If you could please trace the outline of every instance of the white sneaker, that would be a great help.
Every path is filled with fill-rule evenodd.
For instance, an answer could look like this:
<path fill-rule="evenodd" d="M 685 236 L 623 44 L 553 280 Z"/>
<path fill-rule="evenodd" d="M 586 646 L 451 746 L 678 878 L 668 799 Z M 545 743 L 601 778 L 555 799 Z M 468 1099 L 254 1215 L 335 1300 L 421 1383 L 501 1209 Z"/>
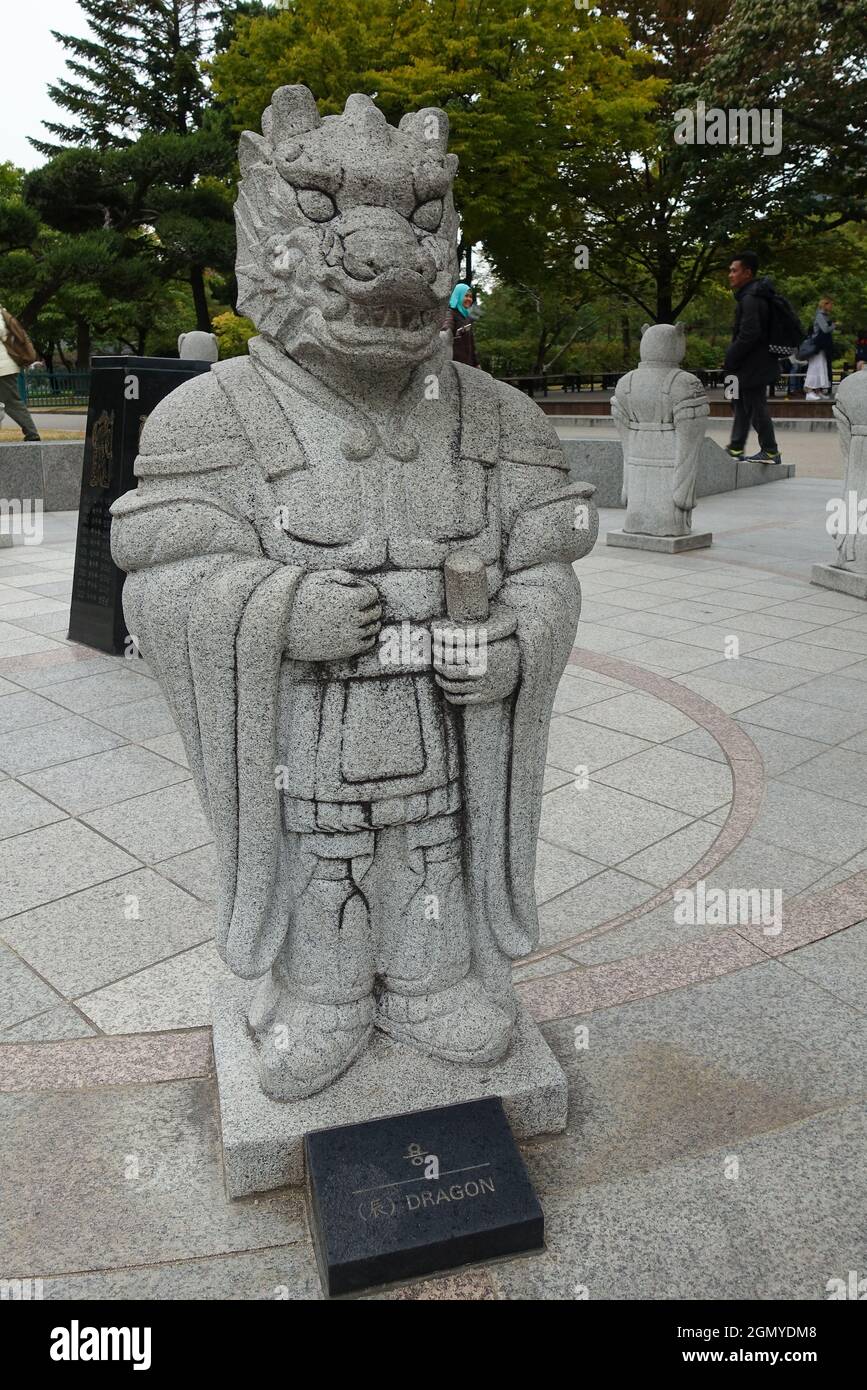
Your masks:
<path fill-rule="evenodd" d="M 807 392 L 804 398 L 808 401 L 819 401 L 825 398 L 817 393 L 813 392 Z"/>

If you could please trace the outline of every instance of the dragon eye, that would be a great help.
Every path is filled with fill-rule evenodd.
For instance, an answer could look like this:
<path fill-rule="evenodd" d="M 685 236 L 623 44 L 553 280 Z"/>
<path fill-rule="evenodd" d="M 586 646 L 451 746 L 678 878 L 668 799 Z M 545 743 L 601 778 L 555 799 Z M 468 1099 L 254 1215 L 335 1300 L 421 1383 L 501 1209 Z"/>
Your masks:
<path fill-rule="evenodd" d="M 326 222 L 336 215 L 336 205 L 330 195 L 320 190 L 311 188 L 301 188 L 296 190 L 299 207 L 307 218 L 316 222 Z"/>
<path fill-rule="evenodd" d="M 417 226 L 425 231 L 434 232 L 439 228 L 443 214 L 443 203 L 441 199 L 436 199 L 424 203 L 417 207 L 412 215 L 412 222 Z"/>

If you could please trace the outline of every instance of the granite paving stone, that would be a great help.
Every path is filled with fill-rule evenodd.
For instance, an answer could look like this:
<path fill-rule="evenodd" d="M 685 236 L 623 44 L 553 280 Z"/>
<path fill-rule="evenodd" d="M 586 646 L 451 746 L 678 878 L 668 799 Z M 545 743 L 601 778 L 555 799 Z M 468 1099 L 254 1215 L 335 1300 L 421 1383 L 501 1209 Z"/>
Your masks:
<path fill-rule="evenodd" d="M 4 1256 L 7 1267 L 35 1277 L 102 1270 L 276 1247 L 307 1240 L 301 1194 L 260 1197 L 257 1201 L 232 1202 L 225 1196 L 212 1082 L 193 1079 L 153 1086 L 0 1097 L 8 1175 L 0 1189 L 0 1203 L 5 1225 Z"/>
<path fill-rule="evenodd" d="M 826 750 L 786 772 L 781 779 L 785 783 L 821 793 L 833 798 L 840 798 L 867 806 L 867 755 L 841 747 Z"/>
<path fill-rule="evenodd" d="M 841 649 L 837 650 L 826 646 L 820 647 L 796 640 L 769 643 L 761 652 L 761 660 L 791 667 L 798 671 L 824 673 L 830 671 L 839 671 L 843 668 L 856 665 L 859 660 L 859 654 L 841 644 Z"/>
<path fill-rule="evenodd" d="M 203 845 L 211 841 L 212 836 L 192 781 L 188 780 L 83 814 L 82 819 L 146 863 L 151 863 Z"/>
<path fill-rule="evenodd" d="M 219 958 L 213 944 L 209 942 L 171 957 L 103 988 L 77 997 L 76 1003 L 81 1012 L 102 1031 L 108 1033 L 133 1033 L 198 1027 L 211 1023 L 210 992 L 217 980 L 229 977 L 229 973 Z"/>
<path fill-rule="evenodd" d="M 144 741 L 142 746 L 156 753 L 160 756 L 175 762 L 184 767 L 190 766 L 187 757 L 180 734 L 176 733 L 170 733 Z"/>
<path fill-rule="evenodd" d="M 799 640 L 805 644 L 822 648 L 832 648 L 858 654 L 862 657 L 867 657 L 867 632 L 849 631 L 844 634 L 840 630 L 840 623 L 824 628 L 812 628 L 801 636 Z M 849 677 L 857 668 L 850 665 L 846 673 Z"/>
<path fill-rule="evenodd" d="M 663 742 L 678 734 L 686 732 L 695 727 L 694 722 L 685 714 L 660 700 L 639 692 L 630 692 L 618 696 L 582 711 L 582 720 L 652 741 Z"/>
<path fill-rule="evenodd" d="M 210 939 L 213 934 L 212 910 L 151 870 L 145 869 L 123 876 L 6 920 L 2 927 L 3 938 L 60 993 L 69 998 L 96 989 Z"/>
<path fill-rule="evenodd" d="M 65 812 L 18 782 L 5 778 L 0 786 L 0 839 L 2 839 L 64 819 Z"/>
<path fill-rule="evenodd" d="M 731 682 L 724 682 L 717 679 L 705 677 L 700 670 L 699 672 L 681 676 L 675 678 L 676 683 L 694 691 L 726 713 L 733 714 L 741 710 L 760 703 L 769 698 L 766 692 Z"/>
<path fill-rule="evenodd" d="M 866 1195 L 863 1165 L 855 1159 L 865 1140 L 864 1108 L 851 1105 L 810 1117 L 782 1133 L 760 1135 L 736 1146 L 725 1140 L 715 1151 L 647 1172 L 609 1179 L 573 1193 L 545 1197 L 547 1250 L 541 1257 L 498 1263 L 491 1271 L 499 1296 L 506 1299 L 677 1300 L 715 1299 L 827 1300 L 829 1278 L 847 1278 L 848 1269 L 863 1269 L 867 1250 L 863 1233 L 851 1219 L 853 1204 L 863 1207 Z M 737 1180 L 726 1177 L 733 1156 L 738 1159 Z"/>
<path fill-rule="evenodd" d="M 0 1029 L 7 1029 L 60 1003 L 57 993 L 9 948 L 0 943 Z"/>
<path fill-rule="evenodd" d="M 778 613 L 767 610 L 738 613 L 737 621 L 738 632 L 750 633 L 775 639 L 794 638 L 817 632 L 824 629 L 818 629 L 814 621 L 785 617 Z"/>
<path fill-rule="evenodd" d="M 49 687 L 55 684 L 80 679 L 85 676 L 113 671 L 113 658 L 97 655 L 82 660 L 77 652 L 69 651 L 58 654 L 69 659 L 45 661 L 36 661 L 34 657 L 22 658 L 19 664 L 5 668 L 4 673 L 8 680 L 14 682 L 16 686 L 47 693 Z M 35 656 L 54 657 L 55 653 L 42 653 Z"/>
<path fill-rule="evenodd" d="M 750 712 L 748 708 L 737 721 L 760 752 L 766 775 L 776 777 L 809 760 L 825 750 L 827 745 L 813 739 L 750 723 Z"/>
<path fill-rule="evenodd" d="M 772 781 L 767 786 L 762 807 L 755 823 L 755 834 L 783 848 L 797 851 L 833 864 L 843 862 L 867 846 L 867 817 L 860 806 L 778 781 Z"/>
<path fill-rule="evenodd" d="M 4 736 L 0 742 L 0 765 L 10 774 L 23 774 L 64 763 L 121 745 L 121 738 L 87 719 L 77 716 L 62 717 L 61 711 L 61 717 L 38 727 L 21 729 Z"/>
<path fill-rule="evenodd" d="M 104 674 L 94 674 L 63 682 L 51 689 L 50 698 L 57 704 L 74 713 L 85 714 L 94 713 L 98 716 L 101 711 L 112 711 L 118 707 L 158 696 L 159 692 L 156 683 L 150 678 L 136 673 L 130 664 L 129 668 L 120 668 Z"/>
<path fill-rule="evenodd" d="M 543 795 L 548 792 L 572 780 L 572 775 L 547 763 L 543 772 Z"/>
<path fill-rule="evenodd" d="M 140 866 L 132 857 L 78 821 L 68 819 L 0 841 L 0 881 L 5 885 L 0 904 L 0 919 L 4 920 L 38 905 L 56 901 L 73 892 L 118 876 Z"/>
<path fill-rule="evenodd" d="M 785 732 L 798 731 L 798 735 L 826 744 L 837 744 L 867 730 L 867 703 L 861 713 L 813 703 L 807 707 L 807 702 L 786 695 L 773 697 L 759 704 L 750 706 L 742 722 L 752 725 L 759 725 Z"/>
<path fill-rule="evenodd" d="M 611 962 L 620 962 L 632 957 L 642 957 L 675 949 L 684 950 L 715 935 L 721 935 L 728 929 L 724 926 L 691 926 L 674 921 L 674 901 L 670 896 L 664 904 L 609 930 L 593 934 L 586 940 L 575 946 L 563 947 L 563 954 L 582 967 L 601 966 Z M 640 963 L 636 960 L 635 970 L 640 969 Z"/>
<path fill-rule="evenodd" d="M 611 919 L 651 898 L 658 891 L 655 885 L 614 870 L 608 870 L 595 876 L 542 905 L 539 912 L 541 947 L 550 947 Z"/>
<path fill-rule="evenodd" d="M 755 690 L 763 690 L 769 695 L 782 693 L 804 683 L 810 679 L 810 671 L 772 663 L 767 659 L 769 648 L 764 648 L 758 656 L 743 656 L 714 663 L 703 668 L 701 674 L 704 679 L 731 683 Z"/>
<path fill-rule="evenodd" d="M 202 901 L 211 903 L 215 901 L 217 874 L 215 854 L 213 844 L 208 844 L 197 849 L 159 861 L 154 867 L 162 875 Z"/>
<path fill-rule="evenodd" d="M 826 990 L 862 1014 L 867 1012 L 867 922 L 863 922 L 792 952 L 782 958 L 781 963 L 786 967 L 822 986 Z"/>
<path fill-rule="evenodd" d="M 313 1248 L 308 1242 L 269 1249 L 236 1253 L 193 1260 L 82 1274 L 69 1274 L 43 1279 L 43 1296 L 46 1300 L 103 1301 L 127 1300 L 184 1301 L 302 1301 L 317 1300 L 322 1297 Z"/>
<path fill-rule="evenodd" d="M 662 888 L 679 878 L 699 862 L 718 836 L 719 828 L 704 820 L 696 820 L 680 830 L 622 862 L 620 866 L 621 871 Z"/>
<path fill-rule="evenodd" d="M 604 865 L 586 859 L 540 840 L 537 846 L 535 883 L 537 903 L 541 904 L 604 870 Z"/>
<path fill-rule="evenodd" d="M 124 740 L 139 743 L 163 735 L 177 732 L 175 721 L 168 705 L 161 695 L 156 695 L 150 698 L 126 704 L 112 710 L 92 711 L 89 717 L 101 726 L 122 736 Z"/>
<path fill-rule="evenodd" d="M 0 736 L 25 728 L 62 718 L 64 713 L 50 702 L 34 692 L 21 690 L 11 694 L 0 695 Z"/>
<path fill-rule="evenodd" d="M 29 1042 L 42 1043 L 50 1041 L 63 1041 L 85 1037 L 97 1036 L 95 1028 L 84 1019 L 72 1005 L 59 1004 L 54 1007 L 39 1013 L 22 1022 L 0 1032 L 0 1045 L 15 1042 Z"/>
<path fill-rule="evenodd" d="M 591 778 L 585 790 L 579 791 L 571 784 L 553 791 L 544 798 L 540 830 L 541 837 L 551 843 L 611 866 L 615 865 L 680 828 L 692 818 L 614 788 L 607 787 Z"/>
<path fill-rule="evenodd" d="M 550 724 L 547 755 L 549 763 L 574 776 L 578 767 L 587 767 L 591 772 L 649 747 L 648 741 L 625 733 L 604 728 L 573 715 L 555 715 Z"/>
<path fill-rule="evenodd" d="M 565 713 L 610 697 L 610 693 L 598 683 L 571 673 L 574 668 L 568 668 L 561 680 L 556 693 L 554 707 L 556 713 Z"/>
<path fill-rule="evenodd" d="M 653 611 L 634 610 L 623 612 L 620 616 L 607 619 L 608 626 L 639 636 L 670 638 L 676 633 L 690 629 L 693 625 L 686 620 L 679 620 L 657 614 Z"/>
<path fill-rule="evenodd" d="M 730 800 L 732 795 L 732 777 L 727 765 L 708 765 L 708 761 L 668 745 L 653 747 L 623 759 L 612 766 L 601 768 L 596 775 L 597 780 L 612 787 L 634 791 L 661 805 L 696 816 L 701 816 Z"/>
<path fill-rule="evenodd" d="M 72 814 L 76 815 L 127 800 L 151 791 L 189 780 L 189 773 L 181 765 L 135 745 L 128 745 L 31 773 L 20 774 L 22 781 Z"/>
<path fill-rule="evenodd" d="M 709 664 L 712 658 L 704 648 L 694 647 L 682 642 L 660 638 L 651 638 L 629 646 L 628 659 L 641 666 L 648 666 L 670 675 L 684 674 Z"/>
<path fill-rule="evenodd" d="M 24 636 L 0 639 L 0 673 L 4 668 L 4 662 L 10 665 L 17 665 L 18 660 L 24 655 L 53 651 L 56 647 L 56 642 L 52 637 L 25 630 Z M 62 618 L 64 627 L 68 624 L 68 614 L 52 614 L 53 618 Z"/>

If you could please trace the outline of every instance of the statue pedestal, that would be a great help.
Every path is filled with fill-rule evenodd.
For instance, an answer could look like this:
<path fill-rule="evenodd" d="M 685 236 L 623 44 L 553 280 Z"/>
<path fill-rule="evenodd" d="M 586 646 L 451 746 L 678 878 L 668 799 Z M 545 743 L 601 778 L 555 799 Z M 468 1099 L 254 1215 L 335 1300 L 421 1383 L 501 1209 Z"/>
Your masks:
<path fill-rule="evenodd" d="M 860 599 L 867 600 L 867 574 L 828 564 L 816 564 L 812 566 L 811 583 Z"/>
<path fill-rule="evenodd" d="M 620 529 L 607 532 L 605 541 L 608 545 L 652 551 L 669 554 L 706 547 L 712 545 L 712 533 L 691 532 L 681 536 L 657 536 L 640 533 L 628 533 Z"/>
<path fill-rule="evenodd" d="M 282 1103 L 269 1100 L 259 1088 L 254 1044 L 246 1026 L 246 1013 L 255 984 L 233 979 L 219 984 L 213 992 L 213 1039 L 219 1095 L 225 1177 L 228 1195 L 235 1198 L 304 1182 L 304 1136 L 311 1131 L 499 1095 L 516 1140 L 564 1130 L 567 1116 L 567 1083 L 563 1071 L 532 1019 L 520 1008 L 510 1053 L 502 1062 L 487 1067 L 462 1066 L 433 1059 L 377 1034 L 366 1052 L 329 1088 L 303 1101 Z"/>

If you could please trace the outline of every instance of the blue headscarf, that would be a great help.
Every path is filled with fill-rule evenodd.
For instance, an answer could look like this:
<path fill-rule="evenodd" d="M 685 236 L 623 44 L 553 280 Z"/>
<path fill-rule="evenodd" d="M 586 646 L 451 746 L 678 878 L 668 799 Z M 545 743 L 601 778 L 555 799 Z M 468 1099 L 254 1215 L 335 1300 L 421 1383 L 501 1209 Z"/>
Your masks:
<path fill-rule="evenodd" d="M 471 287 L 464 283 L 458 283 L 453 290 L 449 303 L 449 307 L 453 309 L 457 309 L 463 317 L 469 317 L 469 310 L 463 305 L 463 300 L 466 295 L 471 292 Z"/>

